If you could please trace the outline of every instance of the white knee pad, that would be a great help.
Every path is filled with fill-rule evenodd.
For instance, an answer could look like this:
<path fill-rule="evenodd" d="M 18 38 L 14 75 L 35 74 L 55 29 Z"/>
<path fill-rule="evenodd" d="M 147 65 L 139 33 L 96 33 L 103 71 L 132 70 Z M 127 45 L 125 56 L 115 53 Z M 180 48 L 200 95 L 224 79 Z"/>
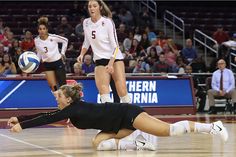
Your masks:
<path fill-rule="evenodd" d="M 190 132 L 190 128 L 189 123 L 188 121 L 179 121 L 181 122 L 177 122 L 173 124 L 170 124 L 170 136 L 182 135 L 183 134 L 188 133 Z"/>
<path fill-rule="evenodd" d="M 122 97 L 120 97 L 122 103 L 131 103 L 131 100 L 128 94 Z"/>
<path fill-rule="evenodd" d="M 190 133 L 191 132 L 190 128 L 189 121 L 185 120 L 183 121 L 181 121 L 174 123 L 177 124 L 181 125 L 185 128 L 186 132 L 186 133 Z"/>
<path fill-rule="evenodd" d="M 103 94 L 101 95 L 100 96 L 101 102 L 104 103 L 108 102 L 112 102 L 111 97 L 110 99 L 110 94 Z"/>
<path fill-rule="evenodd" d="M 100 142 L 98 146 L 97 145 L 97 150 L 100 151 L 116 150 L 117 150 L 117 146 L 116 142 L 114 138 L 106 140 Z"/>

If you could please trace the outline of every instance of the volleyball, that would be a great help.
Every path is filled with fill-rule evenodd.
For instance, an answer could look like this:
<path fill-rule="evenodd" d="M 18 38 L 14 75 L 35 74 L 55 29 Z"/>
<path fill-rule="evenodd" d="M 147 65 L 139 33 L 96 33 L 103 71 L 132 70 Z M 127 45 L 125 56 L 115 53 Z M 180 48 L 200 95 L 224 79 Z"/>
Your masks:
<path fill-rule="evenodd" d="M 18 64 L 21 70 L 26 73 L 31 73 L 35 72 L 38 68 L 40 63 L 40 60 L 36 54 L 36 53 L 29 51 L 25 51 L 27 52 L 22 53 L 19 58 L 18 60 Z"/>

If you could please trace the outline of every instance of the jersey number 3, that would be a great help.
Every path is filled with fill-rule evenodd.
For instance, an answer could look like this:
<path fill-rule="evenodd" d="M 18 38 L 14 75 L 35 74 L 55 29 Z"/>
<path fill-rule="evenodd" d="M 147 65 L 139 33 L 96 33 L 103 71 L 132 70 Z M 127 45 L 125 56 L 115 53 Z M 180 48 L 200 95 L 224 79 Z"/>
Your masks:
<path fill-rule="evenodd" d="M 44 47 L 45 51 L 46 54 L 48 52 L 48 48 L 46 47 Z"/>
<path fill-rule="evenodd" d="M 96 31 L 92 31 L 92 39 L 95 39 L 96 37 L 96 33 L 95 35 Z"/>

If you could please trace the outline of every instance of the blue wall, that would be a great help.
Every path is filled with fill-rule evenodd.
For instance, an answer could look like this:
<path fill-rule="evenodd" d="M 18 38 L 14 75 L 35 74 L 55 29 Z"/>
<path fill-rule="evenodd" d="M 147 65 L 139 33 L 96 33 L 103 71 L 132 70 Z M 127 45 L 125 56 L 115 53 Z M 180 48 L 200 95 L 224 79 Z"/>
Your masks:
<path fill-rule="evenodd" d="M 130 95 L 133 103 L 145 107 L 149 106 L 154 107 L 169 107 L 188 106 L 192 106 L 194 105 L 192 89 L 190 78 L 173 78 L 169 79 L 165 78 L 152 78 L 148 77 L 139 79 L 135 78 L 127 78 L 127 88 Z M 34 80 L 6 80 L 0 79 L 0 109 L 7 108 L 53 108 L 57 107 L 56 102 L 50 90 L 46 80 L 42 79 Z M 83 80 L 77 80 L 75 81 L 83 83 L 84 89 L 84 100 L 90 102 L 99 102 L 100 98 L 96 87 L 94 79 L 85 79 Z"/>

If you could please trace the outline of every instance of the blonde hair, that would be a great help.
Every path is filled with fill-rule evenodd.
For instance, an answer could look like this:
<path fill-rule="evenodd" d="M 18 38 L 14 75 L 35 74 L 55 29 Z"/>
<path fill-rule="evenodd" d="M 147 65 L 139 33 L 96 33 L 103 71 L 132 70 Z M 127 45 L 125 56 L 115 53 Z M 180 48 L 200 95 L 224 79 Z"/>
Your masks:
<path fill-rule="evenodd" d="M 48 18 L 44 16 L 42 18 L 41 16 L 38 20 L 38 28 L 40 25 L 44 25 L 47 29 L 48 27 Z"/>
<path fill-rule="evenodd" d="M 82 91 L 83 87 L 81 83 L 76 83 L 78 84 L 70 85 L 62 85 L 60 88 L 63 92 L 67 98 L 70 97 L 71 97 L 72 101 L 74 102 L 76 100 L 81 100 L 82 95 L 83 97 L 83 93 Z"/>
<path fill-rule="evenodd" d="M 98 2 L 98 3 L 101 8 L 101 15 L 104 16 L 111 18 L 112 18 L 112 14 L 109 8 L 103 0 L 88 0 L 88 3 L 90 1 L 94 1 Z"/>

